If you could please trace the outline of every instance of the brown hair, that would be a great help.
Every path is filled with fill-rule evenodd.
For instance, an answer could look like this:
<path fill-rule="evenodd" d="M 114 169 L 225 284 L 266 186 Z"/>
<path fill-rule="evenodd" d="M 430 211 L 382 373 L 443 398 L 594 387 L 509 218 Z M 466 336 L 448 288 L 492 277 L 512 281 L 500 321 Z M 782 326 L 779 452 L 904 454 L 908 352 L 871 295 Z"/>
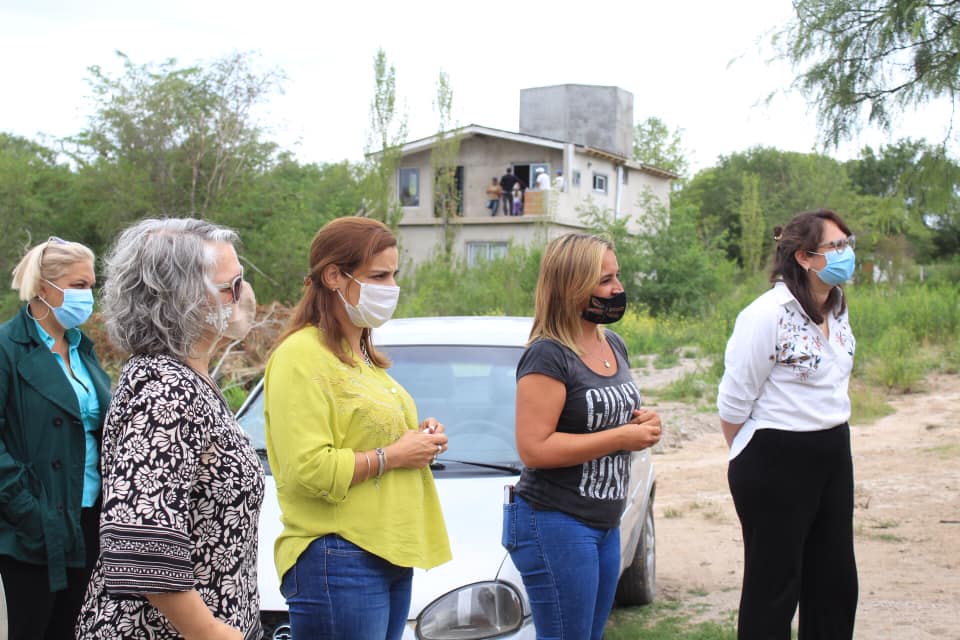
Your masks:
<path fill-rule="evenodd" d="M 798 250 L 816 252 L 821 241 L 825 221 L 833 221 L 848 237 L 851 233 L 849 228 L 835 212 L 824 209 L 799 213 L 783 227 L 779 226 L 774 228 L 774 238 L 777 242 L 770 278 L 771 282 L 783 281 L 811 320 L 819 325 L 824 321 L 824 310 L 833 309 L 838 317 L 846 309 L 846 300 L 841 286 L 834 287 L 830 292 L 822 308 L 818 308 L 811 292 L 806 270 L 796 261 L 795 254 Z"/>
<path fill-rule="evenodd" d="M 592 235 L 571 233 L 554 239 L 547 245 L 541 263 L 535 297 L 534 320 L 528 344 L 540 338 L 549 338 L 566 346 L 575 353 L 582 354 L 577 342 L 580 333 L 580 324 L 581 313 L 587 306 L 592 292 L 600 282 L 603 258 L 606 250 L 614 250 L 614 244 L 608 239 Z M 602 334 L 603 328 L 598 325 L 598 334 Z"/>
<path fill-rule="evenodd" d="M 351 273 L 381 251 L 397 246 L 396 238 L 387 226 L 373 219 L 352 216 L 334 219 L 322 227 L 313 238 L 310 250 L 310 273 L 304 280 L 304 292 L 296 306 L 285 330 L 277 340 L 275 346 L 280 344 L 286 337 L 307 326 L 314 326 L 319 329 L 326 345 L 343 363 L 353 366 L 357 364 L 344 349 L 344 333 L 334 312 L 335 306 L 343 304 L 336 292 L 324 287 L 321 275 L 327 266 L 334 264 L 342 271 Z M 370 339 L 370 329 L 363 328 L 360 341 L 366 345 L 371 362 L 382 368 L 388 367 L 390 363 L 386 356 L 376 351 Z"/>

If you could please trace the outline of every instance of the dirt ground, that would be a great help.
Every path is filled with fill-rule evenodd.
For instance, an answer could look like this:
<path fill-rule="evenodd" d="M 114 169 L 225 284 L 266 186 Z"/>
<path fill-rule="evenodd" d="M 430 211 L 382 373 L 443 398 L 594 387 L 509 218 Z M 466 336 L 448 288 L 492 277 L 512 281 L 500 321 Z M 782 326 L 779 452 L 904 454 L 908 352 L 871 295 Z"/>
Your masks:
<path fill-rule="evenodd" d="M 935 375 L 927 379 L 924 392 L 891 397 L 896 412 L 871 424 L 851 424 L 855 470 L 855 529 L 860 591 L 855 637 L 859 640 L 888 639 L 899 640 L 960 639 L 960 376 Z M 654 458 L 658 478 L 656 502 L 658 600 L 678 601 L 697 619 L 728 620 L 737 607 L 743 565 L 741 532 L 726 482 L 726 451 L 715 414 L 695 411 L 685 404 L 655 402 L 664 422 L 665 434 Z M 649 370 L 636 372 L 642 388 L 656 389 L 661 373 Z"/>

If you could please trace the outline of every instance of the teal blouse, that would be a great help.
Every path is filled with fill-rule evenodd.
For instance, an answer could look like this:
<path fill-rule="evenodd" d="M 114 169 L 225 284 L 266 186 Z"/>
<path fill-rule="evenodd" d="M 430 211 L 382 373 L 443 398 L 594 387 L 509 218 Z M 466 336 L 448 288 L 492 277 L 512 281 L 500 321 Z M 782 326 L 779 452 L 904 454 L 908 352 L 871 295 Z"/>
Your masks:
<path fill-rule="evenodd" d="M 93 381 L 78 352 L 78 348 L 81 338 L 80 329 L 73 328 L 66 331 L 65 337 L 69 346 L 70 363 L 69 367 L 60 354 L 52 352 L 64 372 L 78 400 L 85 434 L 85 468 L 83 488 L 82 507 L 90 507 L 95 504 L 100 492 L 101 482 L 97 442 L 94 433 L 99 429 L 101 409 Z M 38 334 L 46 346 L 52 349 L 55 339 L 46 332 L 39 323 L 34 320 Z"/>

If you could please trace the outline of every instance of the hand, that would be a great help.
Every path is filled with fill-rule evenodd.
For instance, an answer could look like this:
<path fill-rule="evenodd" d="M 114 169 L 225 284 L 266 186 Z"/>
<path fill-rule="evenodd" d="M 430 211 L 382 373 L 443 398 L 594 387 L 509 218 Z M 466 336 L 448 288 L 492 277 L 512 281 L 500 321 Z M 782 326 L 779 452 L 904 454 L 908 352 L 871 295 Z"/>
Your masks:
<path fill-rule="evenodd" d="M 654 411 L 646 409 L 638 409 L 633 411 L 633 416 L 629 423 L 620 428 L 624 429 L 625 450 L 637 451 L 651 447 L 659 441 L 662 431 L 661 419 Z"/>
<path fill-rule="evenodd" d="M 428 433 L 424 431 L 407 431 L 401 438 L 391 445 L 384 449 L 387 456 L 387 468 L 409 468 L 416 469 L 428 466 L 435 457 L 446 450 L 448 439 L 444 433 Z"/>
<path fill-rule="evenodd" d="M 218 619 L 214 619 L 213 621 L 202 634 L 195 636 L 196 640 L 243 640 L 244 636 L 240 630 L 223 622 Z M 184 636 L 186 640 L 194 640 L 188 636 Z"/>
<path fill-rule="evenodd" d="M 443 424 L 438 422 L 435 417 L 429 417 L 420 424 L 420 431 L 432 434 L 445 433 L 445 428 Z"/>

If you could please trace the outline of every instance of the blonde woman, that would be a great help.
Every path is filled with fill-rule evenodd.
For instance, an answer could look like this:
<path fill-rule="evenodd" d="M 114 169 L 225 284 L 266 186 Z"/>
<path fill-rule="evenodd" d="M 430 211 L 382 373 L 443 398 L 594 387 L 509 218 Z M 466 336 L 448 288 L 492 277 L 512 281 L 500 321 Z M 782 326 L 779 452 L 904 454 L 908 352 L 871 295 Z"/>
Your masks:
<path fill-rule="evenodd" d="M 110 381 L 97 360 L 91 340 L 79 330 L 93 310 L 94 255 L 86 246 L 53 237 L 29 250 L 14 270 L 12 285 L 24 303 L 17 315 L 0 327 L 0 578 L 4 582 L 10 639 L 71 639 L 88 578 L 97 556 L 101 480 L 98 468 L 103 417 L 109 402 Z"/>
<path fill-rule="evenodd" d="M 621 319 L 627 305 L 612 242 L 586 234 L 569 234 L 553 240 L 546 248 L 537 283 L 534 322 L 528 346 L 517 367 L 516 437 L 519 454 L 525 466 L 505 515 L 503 541 L 522 576 L 529 597 L 538 638 L 600 639 L 613 603 L 620 565 L 619 522 L 629 484 L 629 452 L 649 448 L 659 440 L 661 429 L 657 413 L 641 408 L 641 397 L 630 372 L 628 355 L 622 338 L 604 327 Z"/>

